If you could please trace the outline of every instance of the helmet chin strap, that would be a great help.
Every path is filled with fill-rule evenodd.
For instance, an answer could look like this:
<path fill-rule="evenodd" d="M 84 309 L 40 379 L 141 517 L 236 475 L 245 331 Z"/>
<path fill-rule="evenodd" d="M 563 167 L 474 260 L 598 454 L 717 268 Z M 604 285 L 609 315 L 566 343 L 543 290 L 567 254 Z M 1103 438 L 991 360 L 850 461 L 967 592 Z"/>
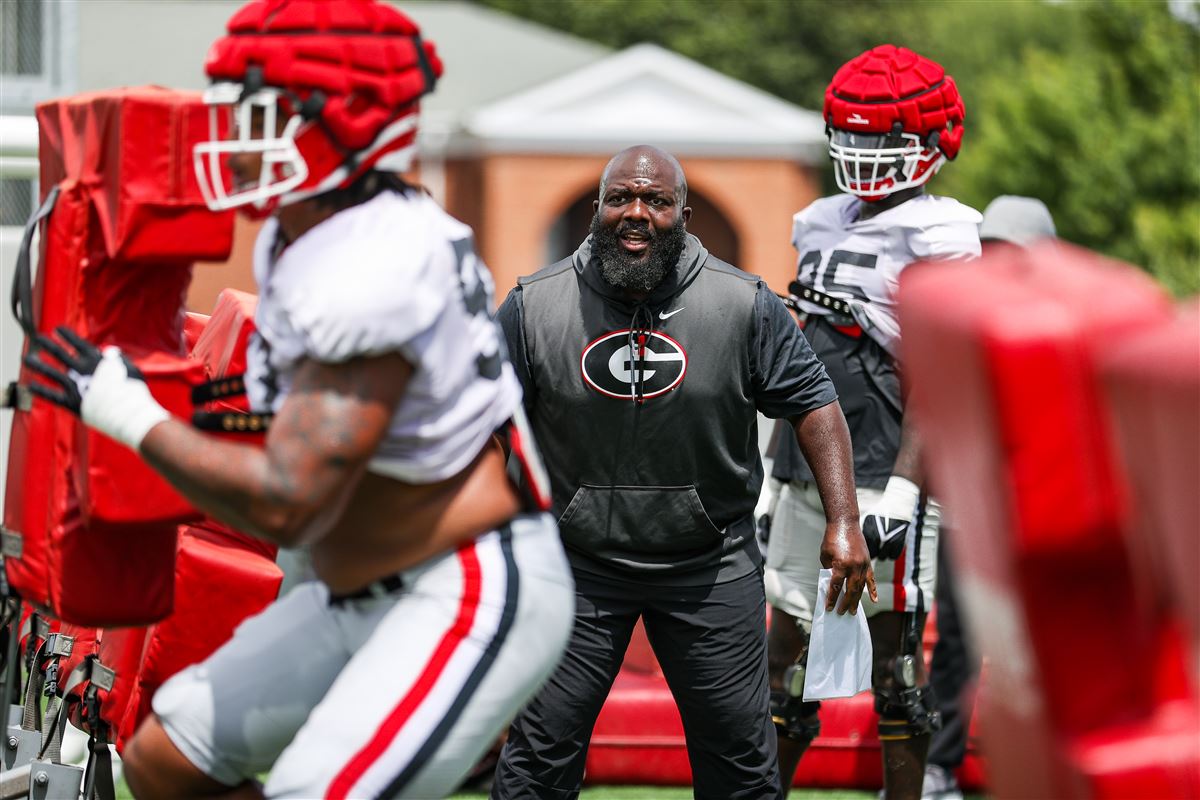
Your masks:
<path fill-rule="evenodd" d="M 922 184 L 872 199 L 868 197 L 860 197 L 859 199 L 864 201 L 864 205 L 859 208 L 858 220 L 868 219 L 884 211 L 888 210 L 924 193 L 925 186 Z"/>

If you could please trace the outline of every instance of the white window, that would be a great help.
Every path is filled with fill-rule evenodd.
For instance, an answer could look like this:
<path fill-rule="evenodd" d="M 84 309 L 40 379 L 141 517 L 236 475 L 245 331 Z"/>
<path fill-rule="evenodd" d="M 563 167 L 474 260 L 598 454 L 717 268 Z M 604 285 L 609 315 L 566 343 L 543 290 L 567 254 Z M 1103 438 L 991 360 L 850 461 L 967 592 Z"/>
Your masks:
<path fill-rule="evenodd" d="M 0 6 L 0 70 L 7 76 L 39 76 L 43 74 L 43 54 L 46 48 L 43 38 L 45 33 L 44 16 L 46 3 L 41 0 L 11 0 Z"/>
<path fill-rule="evenodd" d="M 75 0 L 0 0 L 0 114 L 29 114 L 37 102 L 69 92 L 74 81 L 74 47 L 77 10 Z"/>

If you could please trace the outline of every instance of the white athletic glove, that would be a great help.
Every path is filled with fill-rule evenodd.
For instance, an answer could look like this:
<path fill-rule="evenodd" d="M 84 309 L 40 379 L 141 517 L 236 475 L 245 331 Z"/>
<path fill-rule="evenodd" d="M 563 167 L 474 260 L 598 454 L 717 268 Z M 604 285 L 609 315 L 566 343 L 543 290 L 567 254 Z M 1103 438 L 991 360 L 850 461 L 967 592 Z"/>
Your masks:
<path fill-rule="evenodd" d="M 85 424 L 135 450 L 153 427 L 172 416 L 152 396 L 142 374 L 115 346 L 104 347 L 103 352 L 69 328 L 61 326 L 56 329 L 57 336 L 73 348 L 74 354 L 51 336 L 38 334 L 24 362 L 30 369 L 56 386 L 61 392 L 37 383 L 28 387 L 33 393 L 69 410 L 81 417 Z"/>
<path fill-rule="evenodd" d="M 861 527 L 871 557 L 892 560 L 898 558 L 903 552 L 908 531 L 916 517 L 920 498 L 920 488 L 908 479 L 893 475 L 889 479 L 882 497 L 870 508 L 863 513 Z"/>

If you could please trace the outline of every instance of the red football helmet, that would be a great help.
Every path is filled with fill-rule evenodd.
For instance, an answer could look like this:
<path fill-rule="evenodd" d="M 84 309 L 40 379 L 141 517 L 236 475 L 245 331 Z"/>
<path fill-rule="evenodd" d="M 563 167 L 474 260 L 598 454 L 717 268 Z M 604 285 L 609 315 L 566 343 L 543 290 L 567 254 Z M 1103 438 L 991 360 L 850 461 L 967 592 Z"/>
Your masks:
<path fill-rule="evenodd" d="M 253 0 L 229 19 L 227 34 L 211 46 L 204 69 L 213 83 L 204 98 L 210 107 L 210 140 L 194 146 L 194 161 L 201 188 L 210 209 L 221 210 L 251 204 L 260 213 L 346 186 L 372 168 L 400 173 L 408 169 L 415 151 L 419 97 L 431 91 L 443 68 L 432 45 L 422 41 L 417 26 L 397 9 L 376 0 Z M 263 163 L 257 180 L 235 185 L 228 166 L 230 155 L 260 153 Z"/>
<path fill-rule="evenodd" d="M 825 92 L 824 114 L 837 184 L 842 190 L 869 201 L 877 201 L 897 191 L 923 184 L 949 159 L 954 160 L 961 146 L 965 108 L 952 77 L 938 64 L 907 49 L 888 44 L 873 48 L 848 62 L 839 69 Z"/>

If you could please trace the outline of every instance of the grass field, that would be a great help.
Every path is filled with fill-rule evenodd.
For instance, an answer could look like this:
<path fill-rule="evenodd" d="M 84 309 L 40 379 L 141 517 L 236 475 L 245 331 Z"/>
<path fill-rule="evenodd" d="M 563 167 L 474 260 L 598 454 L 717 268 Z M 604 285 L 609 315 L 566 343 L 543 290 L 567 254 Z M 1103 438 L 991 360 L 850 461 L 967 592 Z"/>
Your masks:
<path fill-rule="evenodd" d="M 581 794 L 581 800 L 690 800 L 693 796 L 691 787 L 631 786 L 597 786 L 584 788 Z M 793 788 L 789 794 L 789 800 L 875 800 L 878 793 L 844 789 L 813 789 Z M 483 792 L 464 792 L 452 796 L 449 800 L 487 800 L 488 795 Z M 116 800 L 135 800 L 122 780 L 117 783 Z M 965 800 L 986 800 L 986 795 L 968 795 Z"/>
<path fill-rule="evenodd" d="M 692 788 L 681 787 L 628 786 L 619 787 L 595 787 L 585 788 L 581 794 L 581 800 L 692 800 Z M 876 793 L 847 790 L 814 790 L 794 789 L 789 795 L 789 800 L 874 800 Z M 452 796 L 451 800 L 485 800 L 488 795 L 479 793 L 465 793 Z"/>
<path fill-rule="evenodd" d="M 586 787 L 581 794 L 581 800 L 692 800 L 692 789 L 684 787 L 622 786 L 618 787 Z M 794 789 L 789 796 L 789 800 L 874 800 L 876 793 L 846 790 L 814 790 Z M 487 793 L 460 793 L 452 796 L 451 800 L 486 800 Z M 123 781 L 117 787 L 117 800 L 134 800 Z"/>

